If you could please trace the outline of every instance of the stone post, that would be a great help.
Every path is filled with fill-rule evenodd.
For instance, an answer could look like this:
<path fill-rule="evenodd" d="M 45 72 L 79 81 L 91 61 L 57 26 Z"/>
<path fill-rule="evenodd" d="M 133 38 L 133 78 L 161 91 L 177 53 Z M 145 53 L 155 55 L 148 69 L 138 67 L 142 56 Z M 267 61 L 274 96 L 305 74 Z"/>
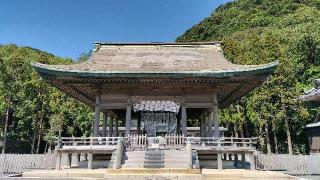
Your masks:
<path fill-rule="evenodd" d="M 187 141 L 186 146 L 188 161 L 188 168 L 191 169 L 193 168 L 193 159 L 192 150 L 192 146 L 190 142 L 191 141 Z"/>
<path fill-rule="evenodd" d="M 69 153 L 63 152 L 61 154 L 61 163 L 62 169 L 66 169 L 70 168 L 70 158 Z"/>
<path fill-rule="evenodd" d="M 114 169 L 117 169 L 121 168 L 122 155 L 123 151 L 123 145 L 121 141 L 120 140 L 117 142 L 116 157 Z"/>
<path fill-rule="evenodd" d="M 245 162 L 246 164 L 245 155 L 243 152 L 241 155 L 241 160 L 242 168 L 245 168 Z"/>
<path fill-rule="evenodd" d="M 218 141 L 218 151 L 217 158 L 218 170 L 222 170 L 223 168 L 222 156 L 221 145 L 220 138 Z"/>
<path fill-rule="evenodd" d="M 71 162 L 71 167 L 79 167 L 80 158 L 80 154 L 74 153 L 72 153 Z"/>
<path fill-rule="evenodd" d="M 61 170 L 61 157 L 62 159 L 61 155 L 62 156 L 60 151 L 56 150 L 57 154 L 56 165 L 56 170 Z"/>
<path fill-rule="evenodd" d="M 93 169 L 93 153 L 88 153 L 88 169 Z"/>
<path fill-rule="evenodd" d="M 251 170 L 255 170 L 255 164 L 254 153 L 250 153 L 252 154 L 249 154 L 249 158 L 250 168 Z"/>
<path fill-rule="evenodd" d="M 223 169 L 222 158 L 222 153 L 220 152 L 218 152 L 217 156 L 218 170 L 222 170 Z"/>

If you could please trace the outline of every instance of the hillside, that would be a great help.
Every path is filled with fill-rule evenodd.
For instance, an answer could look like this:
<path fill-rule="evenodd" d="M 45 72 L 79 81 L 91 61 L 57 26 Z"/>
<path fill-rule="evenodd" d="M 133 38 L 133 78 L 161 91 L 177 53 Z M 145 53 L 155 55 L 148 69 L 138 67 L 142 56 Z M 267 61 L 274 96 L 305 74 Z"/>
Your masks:
<path fill-rule="evenodd" d="M 6 153 L 25 153 L 36 152 L 41 153 L 51 145 L 53 136 L 58 134 L 58 131 L 62 131 L 63 135 L 88 135 L 91 131 L 91 125 L 90 121 L 92 117 L 91 111 L 89 108 L 73 99 L 68 97 L 60 91 L 52 87 L 43 81 L 34 70 L 30 62 L 34 61 L 49 64 L 73 63 L 71 59 L 63 59 L 42 51 L 28 47 L 21 47 L 14 45 L 0 45 L 0 121 L 2 125 L 0 126 L 1 138 L 3 138 L 6 119 L 7 121 L 7 144 Z"/>
<path fill-rule="evenodd" d="M 248 96 L 221 112 L 221 122 L 231 130 L 231 135 L 240 136 L 259 136 L 259 145 L 262 151 L 276 152 L 305 153 L 308 149 L 306 136 L 303 128 L 307 123 L 312 122 L 319 109 L 310 109 L 302 102 L 297 99 L 304 90 L 313 86 L 313 80 L 320 77 L 320 0 L 238 0 L 223 5 L 216 9 L 211 16 L 205 19 L 185 32 L 182 36 L 178 37 L 176 41 L 181 42 L 204 41 L 222 41 L 225 55 L 230 61 L 240 64 L 260 64 L 279 60 L 280 64 L 273 76 L 262 86 Z"/>

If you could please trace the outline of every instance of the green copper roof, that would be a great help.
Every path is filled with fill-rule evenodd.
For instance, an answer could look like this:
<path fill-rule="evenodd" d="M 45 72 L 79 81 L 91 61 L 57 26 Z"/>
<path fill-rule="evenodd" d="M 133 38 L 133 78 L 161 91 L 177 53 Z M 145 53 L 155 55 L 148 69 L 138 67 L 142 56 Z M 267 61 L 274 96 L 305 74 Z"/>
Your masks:
<path fill-rule="evenodd" d="M 170 72 L 147 71 L 141 72 L 112 71 L 104 70 L 92 71 L 76 70 L 60 69 L 54 66 L 47 65 L 38 63 L 32 63 L 32 64 L 40 74 L 45 74 L 50 76 L 69 77 L 76 77 L 111 78 L 117 78 L 115 77 L 124 78 L 128 78 L 133 77 L 137 78 L 146 77 L 161 77 L 174 78 L 193 77 L 202 78 L 200 77 L 214 78 L 218 78 L 238 76 L 243 76 L 265 74 L 271 73 L 278 65 L 278 61 L 267 64 L 254 66 L 235 69 L 219 70 L 212 71 L 208 70 L 198 71 L 188 71 L 180 72 L 182 71 Z"/>

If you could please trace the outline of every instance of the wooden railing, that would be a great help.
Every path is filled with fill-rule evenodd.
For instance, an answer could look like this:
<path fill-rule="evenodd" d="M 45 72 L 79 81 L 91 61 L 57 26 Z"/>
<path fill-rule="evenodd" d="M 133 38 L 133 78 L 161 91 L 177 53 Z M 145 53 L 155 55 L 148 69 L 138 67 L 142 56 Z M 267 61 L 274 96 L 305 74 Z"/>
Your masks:
<path fill-rule="evenodd" d="M 164 137 L 165 139 L 165 144 L 166 142 L 165 148 L 178 148 L 185 147 L 186 143 L 185 145 L 185 137 L 182 135 L 173 134 L 169 134 Z"/>
<path fill-rule="evenodd" d="M 58 145 L 59 149 L 64 147 L 65 146 L 102 146 L 113 145 L 117 145 L 118 141 L 125 140 L 127 139 L 123 137 L 60 137 L 62 138 L 58 138 Z"/>
<path fill-rule="evenodd" d="M 194 146 L 219 146 L 240 147 L 253 147 L 257 142 L 257 138 L 241 138 L 225 137 L 221 138 L 207 137 L 186 137 L 182 135 L 170 134 L 163 137 L 164 139 L 165 148 L 181 148 L 186 146 L 186 142 L 190 142 Z M 148 137 L 145 135 L 131 135 L 128 137 L 62 137 L 58 139 L 58 148 L 62 148 L 65 146 L 102 146 L 117 145 L 119 141 L 123 141 L 128 149 L 146 149 L 148 146 Z"/>
<path fill-rule="evenodd" d="M 192 145 L 201 146 L 220 146 L 239 147 L 254 147 L 257 142 L 257 138 L 243 138 L 225 137 L 221 138 L 207 137 L 187 137 L 186 136 L 185 141 L 189 141 Z"/>
<path fill-rule="evenodd" d="M 147 136 L 145 135 L 131 135 L 125 140 L 127 140 L 126 143 L 127 141 L 126 145 L 127 143 L 127 148 L 132 149 L 146 149 L 147 147 Z"/>

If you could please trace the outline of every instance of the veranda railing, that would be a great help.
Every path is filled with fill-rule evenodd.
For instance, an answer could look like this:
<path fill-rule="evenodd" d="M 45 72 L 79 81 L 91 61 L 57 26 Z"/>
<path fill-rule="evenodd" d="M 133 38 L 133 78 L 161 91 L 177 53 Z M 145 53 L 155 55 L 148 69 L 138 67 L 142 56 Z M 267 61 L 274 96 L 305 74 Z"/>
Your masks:
<path fill-rule="evenodd" d="M 239 147 L 254 147 L 257 142 L 257 138 L 243 138 L 225 137 L 221 138 L 209 137 L 186 137 L 182 135 L 172 134 L 161 137 L 165 140 L 163 140 L 165 148 L 181 148 L 185 146 L 186 142 L 190 142 L 194 146 L 218 146 Z M 62 137 L 58 139 L 58 147 L 61 148 L 65 146 L 108 146 L 112 145 L 115 146 L 119 141 L 124 143 L 128 149 L 146 149 L 148 146 L 148 137 L 145 135 L 131 135 L 127 137 Z"/>

